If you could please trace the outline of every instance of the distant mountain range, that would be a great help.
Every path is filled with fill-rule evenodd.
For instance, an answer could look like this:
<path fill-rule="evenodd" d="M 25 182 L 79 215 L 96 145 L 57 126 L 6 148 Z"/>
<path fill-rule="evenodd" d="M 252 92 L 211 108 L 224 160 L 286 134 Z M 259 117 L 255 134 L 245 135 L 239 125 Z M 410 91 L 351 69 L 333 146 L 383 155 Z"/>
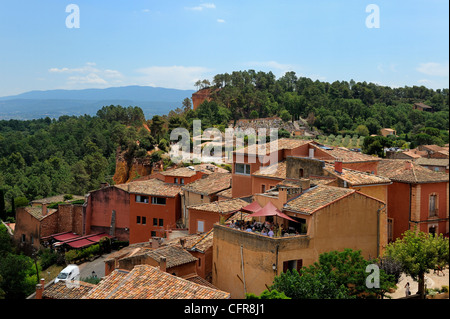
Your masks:
<path fill-rule="evenodd" d="M 182 101 L 186 98 L 190 98 L 195 91 L 193 90 L 183 90 L 143 86 L 125 86 L 100 89 L 64 90 L 32 91 L 12 96 L 0 97 L 0 119 L 21 119 L 23 120 L 49 117 L 52 118 L 57 118 L 62 115 L 95 115 L 98 110 L 107 105 L 138 106 L 142 109 L 147 119 L 151 118 L 154 115 L 161 115 L 168 114 L 170 111 L 182 106 Z"/>

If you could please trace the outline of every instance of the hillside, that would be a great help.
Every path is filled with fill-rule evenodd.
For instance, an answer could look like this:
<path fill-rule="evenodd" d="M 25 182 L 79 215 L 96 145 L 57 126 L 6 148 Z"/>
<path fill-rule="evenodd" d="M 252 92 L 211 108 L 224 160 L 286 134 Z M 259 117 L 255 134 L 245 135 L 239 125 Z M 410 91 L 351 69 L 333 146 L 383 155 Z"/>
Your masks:
<path fill-rule="evenodd" d="M 21 119 L 23 120 L 45 118 L 45 117 L 56 118 L 63 115 L 95 115 L 98 109 L 106 105 L 140 106 L 147 118 L 157 114 L 159 115 L 166 114 L 171 110 L 181 106 L 182 101 L 186 98 L 190 98 L 194 91 L 190 90 L 182 90 L 142 86 L 126 86 L 101 89 L 65 90 L 31 91 L 12 96 L 0 97 L 0 119 Z"/>

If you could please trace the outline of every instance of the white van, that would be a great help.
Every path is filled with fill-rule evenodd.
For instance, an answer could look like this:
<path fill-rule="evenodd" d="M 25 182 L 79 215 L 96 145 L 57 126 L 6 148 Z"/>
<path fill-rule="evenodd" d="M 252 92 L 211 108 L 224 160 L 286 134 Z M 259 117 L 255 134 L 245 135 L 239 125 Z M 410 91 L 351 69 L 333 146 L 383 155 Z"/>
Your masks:
<path fill-rule="evenodd" d="M 56 283 L 60 281 L 68 282 L 72 282 L 80 279 L 80 276 L 79 267 L 75 265 L 69 265 L 61 271 L 57 277 L 54 282 Z"/>

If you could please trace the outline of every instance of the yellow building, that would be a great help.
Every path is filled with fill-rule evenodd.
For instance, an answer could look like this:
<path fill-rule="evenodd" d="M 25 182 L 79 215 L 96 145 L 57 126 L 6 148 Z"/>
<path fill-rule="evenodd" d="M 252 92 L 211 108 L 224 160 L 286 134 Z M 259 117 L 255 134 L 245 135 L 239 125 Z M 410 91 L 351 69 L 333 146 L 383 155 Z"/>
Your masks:
<path fill-rule="evenodd" d="M 308 266 L 317 261 L 320 254 L 326 252 L 336 250 L 341 251 L 346 248 L 360 250 L 365 258 L 374 258 L 380 254 L 387 243 L 387 219 L 384 202 L 355 190 L 346 188 L 319 185 L 306 191 L 287 202 L 283 209 L 283 213 L 296 220 L 305 222 L 307 227 L 306 235 L 290 235 L 282 237 L 270 237 L 251 232 L 244 231 L 216 224 L 214 228 L 213 261 L 212 270 L 213 279 L 212 283 L 220 289 L 231 293 L 231 298 L 245 298 L 245 293 L 252 293 L 259 294 L 272 284 L 274 277 L 289 269 L 299 269 L 303 266 Z M 292 222 L 284 220 L 277 223 L 285 223 L 288 228 Z"/>

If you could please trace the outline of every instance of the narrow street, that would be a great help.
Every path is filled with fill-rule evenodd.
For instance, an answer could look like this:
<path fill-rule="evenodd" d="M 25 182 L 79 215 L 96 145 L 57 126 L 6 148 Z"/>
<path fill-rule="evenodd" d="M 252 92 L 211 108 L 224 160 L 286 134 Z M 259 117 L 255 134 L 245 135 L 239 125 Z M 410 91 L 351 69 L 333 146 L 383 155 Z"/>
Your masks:
<path fill-rule="evenodd" d="M 79 264 L 80 272 L 80 278 L 85 278 L 93 276 L 91 275 L 94 270 L 96 275 L 99 279 L 105 275 L 105 269 L 104 260 L 107 258 L 108 254 L 100 256 L 91 262 L 87 262 L 80 265 Z"/>

